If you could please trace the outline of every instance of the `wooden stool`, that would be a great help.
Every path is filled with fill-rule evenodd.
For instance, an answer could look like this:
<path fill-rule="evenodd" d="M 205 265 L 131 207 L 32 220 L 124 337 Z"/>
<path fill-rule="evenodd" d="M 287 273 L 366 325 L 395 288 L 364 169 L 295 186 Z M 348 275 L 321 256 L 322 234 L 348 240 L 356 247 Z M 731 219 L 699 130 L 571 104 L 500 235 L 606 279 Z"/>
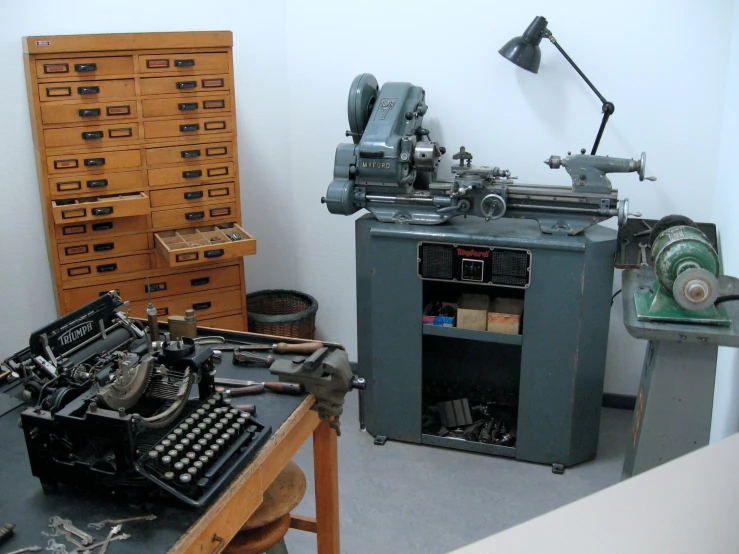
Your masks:
<path fill-rule="evenodd" d="M 294 462 L 290 461 L 265 492 L 262 503 L 224 550 L 224 554 L 256 554 L 267 551 L 271 554 L 278 554 L 287 553 L 283 538 L 290 526 L 290 511 L 296 507 L 305 494 L 306 486 L 306 481 L 304 473 Z"/>

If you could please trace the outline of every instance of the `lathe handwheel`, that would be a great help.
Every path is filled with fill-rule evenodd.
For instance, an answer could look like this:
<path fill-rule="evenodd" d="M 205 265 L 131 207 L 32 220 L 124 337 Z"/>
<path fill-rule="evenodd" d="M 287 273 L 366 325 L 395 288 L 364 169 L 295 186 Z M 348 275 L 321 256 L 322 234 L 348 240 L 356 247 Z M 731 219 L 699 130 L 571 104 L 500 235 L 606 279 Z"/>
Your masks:
<path fill-rule="evenodd" d="M 358 144 L 369 120 L 371 114 L 379 91 L 378 82 L 372 74 L 364 73 L 357 76 L 352 82 L 348 98 L 348 117 L 350 129 L 354 143 Z"/>
<path fill-rule="evenodd" d="M 489 194 L 482 199 L 480 207 L 483 215 L 486 219 L 496 219 L 500 218 L 505 214 L 507 206 L 504 198 L 496 194 Z"/>

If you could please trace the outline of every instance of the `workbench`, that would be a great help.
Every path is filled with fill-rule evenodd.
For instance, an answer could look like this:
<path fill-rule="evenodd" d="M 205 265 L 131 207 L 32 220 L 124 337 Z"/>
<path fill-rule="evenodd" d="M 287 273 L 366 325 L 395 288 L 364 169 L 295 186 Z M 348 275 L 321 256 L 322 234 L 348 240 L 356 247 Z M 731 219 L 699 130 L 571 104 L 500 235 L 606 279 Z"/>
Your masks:
<path fill-rule="evenodd" d="M 87 523 L 110 519 L 118 519 L 152 513 L 158 517 L 155 521 L 140 521 L 123 524 L 123 532 L 132 535 L 128 540 L 111 542 L 108 552 L 112 554 L 220 552 L 260 504 L 265 491 L 301 446 L 312 436 L 314 457 L 316 518 L 292 515 L 291 527 L 316 533 L 319 554 L 339 554 L 338 481 L 337 434 L 310 409 L 316 400 L 313 395 L 288 396 L 265 392 L 264 394 L 244 397 L 241 401 L 256 404 L 256 419 L 272 427 L 272 435 L 255 457 L 211 504 L 200 510 L 189 509 L 177 503 L 134 506 L 92 491 L 84 491 L 63 485 L 58 493 L 45 494 L 38 479 L 31 474 L 23 433 L 16 425 L 23 405 L 3 414 L 0 410 L 0 436 L 4 439 L 0 459 L 2 469 L 0 484 L 0 525 L 11 521 L 16 524 L 15 534 L 0 547 L 0 552 L 7 552 L 31 545 L 46 546 L 48 539 L 40 532 L 49 531 L 48 520 L 55 515 L 71 520 L 74 524 L 102 540 L 107 528 L 97 532 L 87 527 Z M 233 366 L 225 352 L 223 362 L 217 366 L 217 376 L 261 381 L 278 380 L 265 369 Z M 246 333 L 227 332 L 231 340 L 274 342 L 282 338 Z M 16 383 L 0 387 L 4 402 L 20 394 L 22 387 Z M 55 537 L 58 542 L 67 544 L 69 553 L 75 548 L 61 537 Z M 223 331 L 217 330 L 212 334 L 225 335 Z"/>

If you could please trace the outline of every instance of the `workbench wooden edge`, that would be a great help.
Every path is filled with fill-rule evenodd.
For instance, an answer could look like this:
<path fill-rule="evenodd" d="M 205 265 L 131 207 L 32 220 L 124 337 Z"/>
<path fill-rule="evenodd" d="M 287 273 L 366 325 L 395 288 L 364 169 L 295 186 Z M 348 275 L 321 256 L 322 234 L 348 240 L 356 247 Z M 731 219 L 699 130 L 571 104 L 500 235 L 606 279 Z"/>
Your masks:
<path fill-rule="evenodd" d="M 159 50 L 164 49 L 233 47 L 233 36 L 231 31 L 194 31 L 192 32 L 132 33 L 79 35 L 29 36 L 22 39 L 24 53 L 31 54 L 68 53 L 95 51 L 124 51 L 154 49 Z"/>
<path fill-rule="evenodd" d="M 290 416 L 276 431 L 255 457 L 208 510 L 203 514 L 173 546 L 170 550 L 170 554 L 211 552 L 216 546 L 213 540 L 214 535 L 229 542 L 240 529 L 243 524 L 262 502 L 264 492 L 300 447 L 320 424 L 318 414 L 310 409 L 317 399 L 309 394 Z"/>

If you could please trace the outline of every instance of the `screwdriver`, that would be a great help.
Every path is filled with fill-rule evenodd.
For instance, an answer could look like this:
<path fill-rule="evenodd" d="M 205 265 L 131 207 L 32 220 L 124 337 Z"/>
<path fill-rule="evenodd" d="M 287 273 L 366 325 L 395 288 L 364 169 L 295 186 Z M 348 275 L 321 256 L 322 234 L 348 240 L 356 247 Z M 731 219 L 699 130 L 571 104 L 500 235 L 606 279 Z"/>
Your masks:
<path fill-rule="evenodd" d="M 315 341 L 310 342 L 291 344 L 283 342 L 279 342 L 274 344 L 243 344 L 225 345 L 218 350 L 226 351 L 235 349 L 252 351 L 253 350 L 271 350 L 276 353 L 282 354 L 284 353 L 307 354 L 311 354 L 324 346 L 323 342 Z"/>
<path fill-rule="evenodd" d="M 216 391 L 222 393 L 228 391 L 232 397 L 254 394 L 260 394 L 267 390 L 275 393 L 296 395 L 304 393 L 303 386 L 299 384 L 279 382 L 264 382 L 244 381 L 242 386 L 235 388 L 231 388 L 222 385 L 216 386 Z"/>

